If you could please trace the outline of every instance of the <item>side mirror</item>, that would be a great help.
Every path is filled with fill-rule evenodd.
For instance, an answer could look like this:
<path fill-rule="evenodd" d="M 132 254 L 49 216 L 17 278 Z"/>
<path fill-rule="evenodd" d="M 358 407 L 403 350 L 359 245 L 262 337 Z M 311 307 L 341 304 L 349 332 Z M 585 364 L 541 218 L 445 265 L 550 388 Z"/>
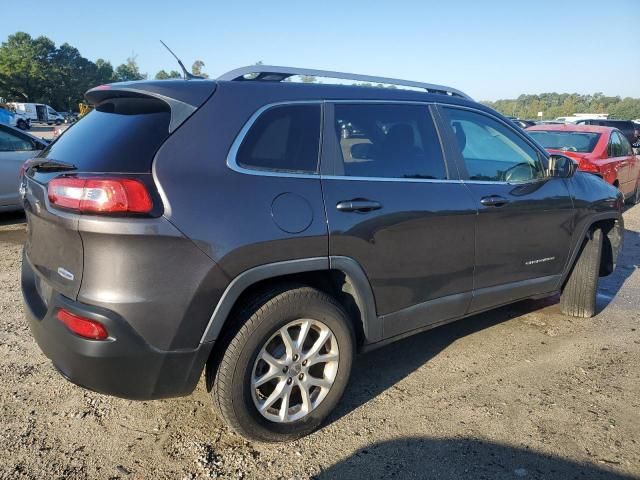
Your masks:
<path fill-rule="evenodd" d="M 566 156 L 557 154 L 552 154 L 549 159 L 549 177 L 565 178 L 569 178 L 573 176 L 578 169 L 578 163 L 574 160 Z"/>

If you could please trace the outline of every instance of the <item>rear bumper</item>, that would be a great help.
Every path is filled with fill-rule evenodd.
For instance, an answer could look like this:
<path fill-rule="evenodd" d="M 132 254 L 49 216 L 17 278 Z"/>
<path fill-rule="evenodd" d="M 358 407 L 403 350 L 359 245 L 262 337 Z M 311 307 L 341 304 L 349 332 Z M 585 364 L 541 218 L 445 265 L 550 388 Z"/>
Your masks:
<path fill-rule="evenodd" d="M 56 292 L 40 293 L 35 285 L 40 282 L 27 258 L 23 256 L 21 283 L 26 315 L 34 338 L 43 352 L 66 378 L 77 385 L 102 393 L 130 399 L 153 399 L 187 395 L 195 389 L 213 346 L 213 342 L 199 345 L 196 349 L 162 351 L 150 345 L 121 317 L 110 311 L 71 300 Z M 100 321 L 107 328 L 109 339 L 102 341 L 84 339 L 74 334 L 55 317 L 59 308 L 64 308 L 75 314 Z"/>

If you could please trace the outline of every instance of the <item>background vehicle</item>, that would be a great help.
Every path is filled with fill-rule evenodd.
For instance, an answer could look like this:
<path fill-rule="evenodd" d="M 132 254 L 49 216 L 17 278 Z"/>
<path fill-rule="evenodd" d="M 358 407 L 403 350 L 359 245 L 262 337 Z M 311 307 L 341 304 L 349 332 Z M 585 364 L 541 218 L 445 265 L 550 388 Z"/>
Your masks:
<path fill-rule="evenodd" d="M 594 315 L 597 279 L 614 271 L 622 234 L 622 193 L 593 175 L 576 171 L 576 163 L 565 156 L 550 156 L 514 123 L 455 89 L 444 86 L 340 73 L 258 65 L 229 72 L 217 80 L 153 81 L 115 84 L 90 90 L 86 96 L 97 107 L 50 145 L 23 176 L 29 233 L 23 257 L 22 286 L 26 311 L 35 340 L 64 376 L 77 384 L 105 393 L 139 399 L 186 395 L 194 389 L 206 364 L 207 384 L 219 416 L 245 437 L 266 441 L 290 440 L 315 430 L 336 406 L 348 381 L 354 354 L 512 301 L 560 293 L 562 311 L 581 318 Z M 423 91 L 282 82 L 295 74 L 415 87 Z"/>
<path fill-rule="evenodd" d="M 632 144 L 636 143 L 640 138 L 640 127 L 630 120 L 599 119 L 585 119 L 576 121 L 576 125 L 594 125 L 605 126 L 615 128 L 621 131 L 628 141 Z"/>
<path fill-rule="evenodd" d="M 26 160 L 35 156 L 47 145 L 44 141 L 7 125 L 0 124 L 0 211 L 18 210 L 22 209 L 19 193 L 20 179 L 20 171 L 23 164 Z"/>
<path fill-rule="evenodd" d="M 519 118 L 508 117 L 512 122 L 521 128 L 525 129 L 526 128 L 530 126 L 532 126 L 536 124 L 536 122 L 531 120 L 527 120 L 517 119 Z"/>
<path fill-rule="evenodd" d="M 59 125 L 64 122 L 64 117 L 57 112 L 51 107 L 45 104 L 12 102 L 8 104 L 14 108 L 17 113 L 22 114 L 33 123 L 45 123 L 52 126 L 54 124 Z"/>
<path fill-rule="evenodd" d="M 30 122 L 28 118 L 23 114 L 19 114 L 15 112 L 11 106 L 4 104 L 0 104 L 0 123 L 14 127 L 16 127 L 22 130 L 26 130 L 30 128 Z"/>
<path fill-rule="evenodd" d="M 551 153 L 561 153 L 575 159 L 579 164 L 579 169 L 599 175 L 609 183 L 620 189 L 627 199 L 631 199 L 634 203 L 638 202 L 640 167 L 640 159 L 635 155 L 629 142 L 619 130 L 609 127 L 566 124 L 559 126 L 554 125 L 534 126 L 527 129 L 527 133 Z"/>

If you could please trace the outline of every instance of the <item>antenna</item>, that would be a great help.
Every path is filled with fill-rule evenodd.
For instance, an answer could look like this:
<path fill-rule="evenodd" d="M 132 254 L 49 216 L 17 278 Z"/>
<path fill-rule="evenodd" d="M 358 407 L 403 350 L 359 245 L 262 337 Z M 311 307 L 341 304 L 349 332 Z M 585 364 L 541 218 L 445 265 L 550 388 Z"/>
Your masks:
<path fill-rule="evenodd" d="M 202 79 L 204 78 L 200 76 L 194 75 L 187 70 L 180 59 L 177 56 L 161 39 L 160 41 L 162 44 L 176 60 L 181 68 L 183 72 L 184 76 L 186 80 L 197 79 Z"/>

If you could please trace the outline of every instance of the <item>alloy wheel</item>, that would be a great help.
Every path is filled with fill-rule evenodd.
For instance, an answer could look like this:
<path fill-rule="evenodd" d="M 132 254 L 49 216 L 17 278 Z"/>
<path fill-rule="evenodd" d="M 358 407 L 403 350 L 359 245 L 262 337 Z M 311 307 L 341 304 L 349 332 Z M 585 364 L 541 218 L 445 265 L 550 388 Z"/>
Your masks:
<path fill-rule="evenodd" d="M 254 404 L 261 415 L 272 422 L 281 423 L 290 423 L 301 419 L 314 410 L 326 397 L 334 383 L 339 366 L 339 351 L 336 337 L 328 326 L 318 320 L 306 319 L 299 319 L 290 322 L 273 334 L 260 350 L 253 367 L 251 378 L 251 391 Z"/>

